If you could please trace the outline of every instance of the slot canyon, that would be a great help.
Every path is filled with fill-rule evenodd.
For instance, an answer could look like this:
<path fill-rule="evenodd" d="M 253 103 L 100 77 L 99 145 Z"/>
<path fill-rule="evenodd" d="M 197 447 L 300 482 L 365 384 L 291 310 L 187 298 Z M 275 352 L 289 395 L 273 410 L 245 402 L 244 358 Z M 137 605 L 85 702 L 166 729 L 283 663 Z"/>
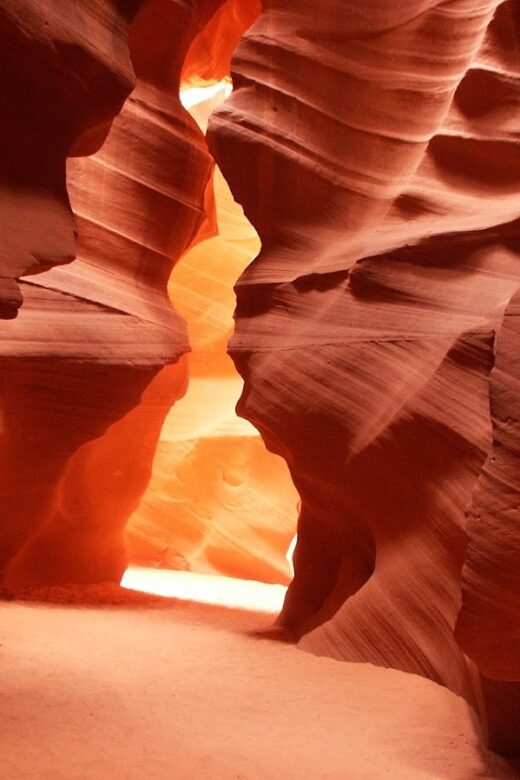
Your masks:
<path fill-rule="evenodd" d="M 504 780 L 520 776 L 520 0 L 0 0 L 0 57 L 3 94 L 0 145 L 0 774 L 1 780 L 381 780 Z"/>

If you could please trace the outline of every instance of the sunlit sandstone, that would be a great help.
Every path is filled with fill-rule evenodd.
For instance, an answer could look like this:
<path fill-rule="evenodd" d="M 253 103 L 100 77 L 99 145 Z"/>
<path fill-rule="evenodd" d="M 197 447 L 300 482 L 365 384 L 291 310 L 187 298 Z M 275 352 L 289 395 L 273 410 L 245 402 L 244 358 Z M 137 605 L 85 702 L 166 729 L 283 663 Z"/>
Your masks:
<path fill-rule="evenodd" d="M 186 326 L 169 301 L 167 286 L 172 267 L 189 246 L 215 229 L 209 187 L 213 164 L 200 129 L 178 100 L 181 74 L 190 45 L 221 5 L 220 0 L 202 0 L 189 5 L 172 0 L 128 4 L 134 12 L 122 15 L 115 0 L 97 3 L 89 9 L 81 2 L 73 14 L 68 4 L 34 6 L 21 0 L 0 13 L 0 20 L 7 19 L 5 56 L 19 51 L 31 64 L 29 92 L 52 123 L 44 124 L 52 139 L 41 133 L 41 145 L 52 145 L 54 122 L 69 130 L 55 168 L 65 193 L 65 153 L 92 155 L 67 160 L 67 186 L 78 236 L 74 247 L 72 217 L 64 194 L 59 208 L 50 201 L 50 214 L 66 213 L 66 224 L 42 225 L 27 196 L 23 222 L 11 220 L 4 235 L 31 239 L 30 252 L 37 258 L 48 256 L 38 243 L 56 235 L 73 264 L 47 269 L 47 259 L 39 269 L 22 264 L 13 275 L 38 270 L 46 271 L 20 279 L 25 302 L 17 318 L 0 324 L 3 429 L 0 470 L 0 583 L 11 592 L 53 583 L 119 580 L 128 562 L 122 532 L 150 477 L 152 461 L 162 423 L 174 402 L 184 394 L 188 378 Z M 9 165 L 14 166 L 15 200 L 7 200 L 7 212 L 23 193 L 16 177 L 37 173 L 26 153 L 26 138 L 16 125 L 5 127 L 19 158 L 8 150 Z M 41 52 L 58 58 L 54 80 L 44 88 L 70 93 L 71 105 L 42 107 L 45 100 L 38 63 Z M 69 126 L 68 111 L 93 111 L 71 125 L 77 134 L 101 119 L 106 143 L 90 134 L 88 149 L 81 146 Z M 55 194 L 54 173 L 45 169 L 35 187 Z M 90 79 L 74 87 L 86 67 Z M 23 257 L 14 247 L 5 259 Z M 134 79 L 137 86 L 122 106 Z M 53 161 L 44 147 L 41 160 Z M 73 43 L 80 36 L 85 53 Z M 18 114 L 26 116 L 25 103 Z"/>

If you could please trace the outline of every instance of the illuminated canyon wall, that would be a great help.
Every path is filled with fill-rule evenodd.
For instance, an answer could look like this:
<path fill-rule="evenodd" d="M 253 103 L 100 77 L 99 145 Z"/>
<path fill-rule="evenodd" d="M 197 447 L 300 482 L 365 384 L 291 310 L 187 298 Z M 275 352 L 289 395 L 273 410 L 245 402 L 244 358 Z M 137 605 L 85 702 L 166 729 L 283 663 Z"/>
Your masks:
<path fill-rule="evenodd" d="M 264 0 L 262 14 L 243 37 L 233 61 L 234 94 L 212 116 L 208 142 L 232 193 L 261 238 L 257 259 L 252 232 L 233 241 L 244 225 L 219 173 L 211 190 L 212 161 L 201 130 L 179 101 L 179 88 L 217 82 L 227 75 L 232 49 L 261 9 L 249 0 L 45 3 L 11 0 L 0 11 L 5 102 L 17 107 L 0 127 L 2 150 L 1 340 L 0 586 L 12 593 L 54 583 L 118 581 L 128 561 L 122 532 L 136 561 L 286 582 L 289 573 L 283 559 L 296 497 L 286 481 L 284 458 L 301 499 L 294 573 L 277 629 L 313 653 L 388 666 L 429 677 L 462 695 L 479 709 L 494 747 L 513 754 L 520 743 L 520 599 L 518 330 L 520 275 L 519 29 L 515 1 L 486 0 L 350 2 L 297 0 Z M 239 404 L 242 423 L 228 414 L 238 386 L 230 361 L 221 354 L 231 330 L 232 283 L 238 272 L 236 323 L 229 350 L 246 383 Z M 187 392 L 191 362 L 191 406 L 171 406 Z M 279 460 L 270 460 L 247 419 Z"/>
<path fill-rule="evenodd" d="M 198 236 L 214 231 L 209 185 L 213 164 L 200 129 L 178 100 L 183 62 L 197 70 L 195 39 L 223 4 L 218 0 L 189 4 L 165 0 L 132 4 L 106 0 L 96 3 L 34 5 L 20 0 L 0 12 L 6 44 L 1 52 L 14 76 L 6 86 L 8 100 L 19 94 L 31 104 L 14 104 L 12 126 L 2 125 L 6 138 L 2 173 L 6 199 L 2 272 L 6 279 L 3 313 L 12 318 L 21 296 L 7 276 L 18 277 L 25 302 L 17 318 L 2 322 L 0 345 L 2 396 L 0 567 L 3 587 L 13 592 L 48 584 L 119 580 L 128 562 L 122 530 L 147 485 L 159 433 L 166 414 L 186 389 L 188 338 L 184 321 L 172 307 L 166 289 L 173 265 Z M 233 35 L 229 36 L 226 69 L 233 46 L 243 32 L 234 15 L 235 2 L 226 3 Z M 204 50 L 203 73 L 219 59 Z M 72 212 L 65 187 L 65 157 L 69 153 L 66 182 Z M 73 264 L 48 267 L 73 259 Z"/>
<path fill-rule="evenodd" d="M 126 526 L 127 549 L 134 563 L 261 580 L 265 582 L 289 584 L 290 571 L 286 553 L 295 531 L 298 497 L 283 459 L 267 451 L 257 431 L 249 422 L 236 416 L 235 408 L 243 383 L 225 349 L 233 328 L 232 314 L 235 306 L 234 283 L 261 248 L 258 236 L 234 201 L 218 167 L 213 178 L 218 234 L 196 244 L 186 253 L 170 277 L 169 292 L 176 308 L 187 321 L 191 346 L 189 387 L 186 395 L 170 412 L 162 428 L 148 490 Z M 205 132 L 209 114 L 225 97 L 231 86 L 222 82 L 208 88 L 182 90 L 181 98 Z"/>

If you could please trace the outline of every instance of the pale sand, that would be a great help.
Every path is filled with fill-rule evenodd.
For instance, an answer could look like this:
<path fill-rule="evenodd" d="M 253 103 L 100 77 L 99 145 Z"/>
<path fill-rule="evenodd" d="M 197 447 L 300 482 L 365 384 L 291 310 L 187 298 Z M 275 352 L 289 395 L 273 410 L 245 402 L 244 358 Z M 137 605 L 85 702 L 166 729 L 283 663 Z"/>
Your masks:
<path fill-rule="evenodd" d="M 504 761 L 483 750 L 476 723 L 467 705 L 450 692 L 422 678 L 365 664 L 341 663 L 309 655 L 292 646 L 248 634 L 270 624 L 273 616 L 189 603 L 155 600 L 130 593 L 96 587 L 86 593 L 94 605 L 58 605 L 15 602 L 0 603 L 0 693 L 2 721 L 0 736 L 0 779 L 5 780 L 207 780 L 428 780 L 468 780 L 517 777 Z M 121 607 L 94 604 L 105 597 L 129 602 Z"/>

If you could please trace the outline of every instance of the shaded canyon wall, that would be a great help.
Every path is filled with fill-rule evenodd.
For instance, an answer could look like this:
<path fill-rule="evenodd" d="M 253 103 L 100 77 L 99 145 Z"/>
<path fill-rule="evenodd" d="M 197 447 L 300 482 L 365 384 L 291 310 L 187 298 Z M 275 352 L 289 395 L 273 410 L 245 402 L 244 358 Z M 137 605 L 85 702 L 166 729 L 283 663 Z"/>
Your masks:
<path fill-rule="evenodd" d="M 447 3 L 320 3 L 291 0 L 270 0 L 233 58 L 235 93 L 212 117 L 209 143 L 236 197 L 260 235 L 263 250 L 237 283 L 236 329 L 229 349 L 246 382 L 239 409 L 261 432 L 268 447 L 286 459 L 302 499 L 293 580 L 278 622 L 279 630 L 300 639 L 301 648 L 335 658 L 390 666 L 434 679 L 477 704 L 484 690 L 483 710 L 496 745 L 513 752 L 519 744 L 517 709 L 520 677 L 518 547 L 517 432 L 520 405 L 516 388 L 515 295 L 520 286 L 520 146 L 518 7 L 513 2 L 463 0 Z"/>

